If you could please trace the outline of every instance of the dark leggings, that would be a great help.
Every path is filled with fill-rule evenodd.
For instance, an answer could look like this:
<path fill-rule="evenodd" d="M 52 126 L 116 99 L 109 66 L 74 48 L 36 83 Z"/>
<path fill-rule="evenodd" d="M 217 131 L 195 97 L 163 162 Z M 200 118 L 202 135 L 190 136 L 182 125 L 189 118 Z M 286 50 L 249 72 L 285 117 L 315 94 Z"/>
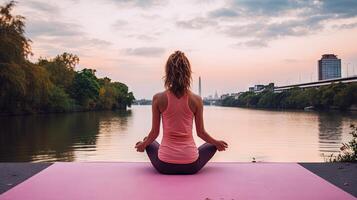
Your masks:
<path fill-rule="evenodd" d="M 203 166 L 213 157 L 213 156 L 217 150 L 215 146 L 211 144 L 207 143 L 206 143 L 202 145 L 198 148 L 199 153 L 199 157 L 198 158 L 195 162 L 187 164 L 176 164 L 168 163 L 161 161 L 158 157 L 158 152 L 160 145 L 157 141 L 155 141 L 146 147 L 146 151 L 151 162 L 155 169 L 159 172 L 163 174 L 194 174 L 204 167 Z"/>

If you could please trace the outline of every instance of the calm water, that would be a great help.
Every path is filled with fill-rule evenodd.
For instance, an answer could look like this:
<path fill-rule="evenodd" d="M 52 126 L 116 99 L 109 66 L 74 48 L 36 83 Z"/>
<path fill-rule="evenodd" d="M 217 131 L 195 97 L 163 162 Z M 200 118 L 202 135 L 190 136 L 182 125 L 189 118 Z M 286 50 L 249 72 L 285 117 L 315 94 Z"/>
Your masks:
<path fill-rule="evenodd" d="M 31 161 L 35 162 L 44 161 L 148 161 L 144 153 L 137 153 L 134 148 L 134 144 L 145 136 L 150 129 L 151 121 L 151 115 L 150 106 L 134 106 L 131 110 L 120 112 L 97 112 L 7 117 L 0 117 L 0 161 Z M 205 107 L 205 126 L 210 134 L 229 143 L 229 149 L 225 152 L 219 153 L 214 157 L 214 161 L 251 161 L 254 156 L 259 161 L 310 161 L 324 161 L 322 154 L 329 155 L 338 151 L 341 143 L 350 140 L 349 125 L 353 123 L 357 124 L 357 114 L 328 113 L 281 111 L 269 111 L 235 108 L 213 107 Z M 201 140 L 195 137 L 197 145 L 202 144 Z"/>

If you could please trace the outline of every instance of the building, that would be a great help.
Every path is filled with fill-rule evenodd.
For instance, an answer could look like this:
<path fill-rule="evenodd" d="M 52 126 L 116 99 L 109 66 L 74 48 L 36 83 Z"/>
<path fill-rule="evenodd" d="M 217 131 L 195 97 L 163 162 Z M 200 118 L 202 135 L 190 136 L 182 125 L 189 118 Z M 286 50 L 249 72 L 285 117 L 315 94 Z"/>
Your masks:
<path fill-rule="evenodd" d="M 235 99 L 238 99 L 239 97 L 242 93 L 243 92 L 239 92 L 237 93 L 232 93 L 229 95 Z"/>
<path fill-rule="evenodd" d="M 267 85 L 254 85 L 254 87 L 249 87 L 249 92 L 253 92 L 257 93 L 261 92 L 265 90 L 268 90 L 273 91 L 275 86 L 274 87 L 274 83 L 270 83 Z"/>
<path fill-rule="evenodd" d="M 330 79 L 341 78 L 341 59 L 338 59 L 336 55 L 332 54 L 324 54 L 320 60 L 318 62 L 318 80 L 323 80 Z"/>
<path fill-rule="evenodd" d="M 220 98 L 222 100 L 230 96 L 230 94 L 228 93 L 226 94 L 222 94 Z"/>
<path fill-rule="evenodd" d="M 258 92 L 264 89 L 265 88 L 264 85 L 254 85 L 254 87 L 249 87 L 249 91 L 252 92 Z"/>

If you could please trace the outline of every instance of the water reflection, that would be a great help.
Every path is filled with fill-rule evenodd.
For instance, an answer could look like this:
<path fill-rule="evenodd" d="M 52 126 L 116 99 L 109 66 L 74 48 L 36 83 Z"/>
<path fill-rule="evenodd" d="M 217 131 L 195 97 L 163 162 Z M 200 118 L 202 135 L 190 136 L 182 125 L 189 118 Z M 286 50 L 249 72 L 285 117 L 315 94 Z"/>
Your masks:
<path fill-rule="evenodd" d="M 151 127 L 151 106 L 134 106 L 132 110 L 117 112 L 96 112 L 10 117 L 0 117 L 0 162 L 31 161 L 149 161 L 146 155 L 142 153 L 137 153 L 133 147 L 136 142 L 146 136 Z M 298 111 L 275 111 L 219 107 L 205 107 L 204 117 L 206 130 L 214 137 L 225 140 L 230 144 L 229 149 L 214 156 L 213 161 L 251 161 L 254 156 L 257 161 L 278 162 L 308 162 L 325 161 L 321 154 L 327 155 L 337 153 L 342 142 L 350 141 L 349 130 L 349 125 L 353 123 L 357 124 L 357 115 L 353 113 L 322 113 Z M 195 140 L 198 146 L 204 142 L 193 131 Z M 161 131 L 158 141 L 163 136 Z"/>
<path fill-rule="evenodd" d="M 339 147 L 341 146 L 342 138 L 343 124 L 342 122 L 343 118 L 341 115 L 334 113 L 324 113 L 319 115 L 318 119 L 319 135 L 319 151 L 324 154 L 329 153 L 339 152 Z"/>
<path fill-rule="evenodd" d="M 5 162 L 34 161 L 72 161 L 76 160 L 76 156 L 75 151 L 94 151 L 97 144 L 98 135 L 102 126 L 105 128 L 107 124 L 116 123 L 118 127 L 123 130 L 127 127 L 128 119 L 131 115 L 131 111 L 124 111 L 122 112 L 92 112 L 65 114 L 56 114 L 29 116 L 1 117 L 0 120 L 1 133 L 0 137 L 0 160 Z"/>

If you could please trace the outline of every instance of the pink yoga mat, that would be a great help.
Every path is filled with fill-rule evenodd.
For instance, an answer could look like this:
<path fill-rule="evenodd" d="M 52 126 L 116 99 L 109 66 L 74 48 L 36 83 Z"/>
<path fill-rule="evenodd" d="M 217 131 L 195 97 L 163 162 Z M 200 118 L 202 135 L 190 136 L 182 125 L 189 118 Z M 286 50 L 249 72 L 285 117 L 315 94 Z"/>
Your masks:
<path fill-rule="evenodd" d="M 305 169 L 297 164 L 259 163 L 211 163 L 196 175 L 161 175 L 154 170 L 149 163 L 55 163 L 55 164 L 10 190 L 0 196 L 0 200 L 121 200 L 149 199 L 162 200 L 172 199 L 215 200 L 247 200 L 254 199 L 275 200 L 279 199 L 290 200 L 304 200 L 308 199 L 317 200 L 352 200 L 354 197 Z"/>

